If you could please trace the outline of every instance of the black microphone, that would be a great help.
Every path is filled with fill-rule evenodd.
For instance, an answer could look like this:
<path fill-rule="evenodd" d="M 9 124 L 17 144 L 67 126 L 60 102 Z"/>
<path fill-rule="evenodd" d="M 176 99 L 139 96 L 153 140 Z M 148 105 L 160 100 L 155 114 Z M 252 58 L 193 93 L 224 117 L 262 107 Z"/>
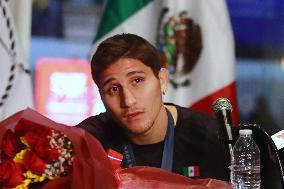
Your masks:
<path fill-rule="evenodd" d="M 231 144 L 233 140 L 232 131 L 232 117 L 231 119 L 232 106 L 230 102 L 227 98 L 218 98 L 213 102 L 212 107 L 213 111 L 216 113 L 216 117 L 221 127 L 221 132 L 220 134 L 222 139 L 228 143 L 228 147 L 230 155 L 231 158 L 233 154 L 232 148 L 232 144 Z"/>

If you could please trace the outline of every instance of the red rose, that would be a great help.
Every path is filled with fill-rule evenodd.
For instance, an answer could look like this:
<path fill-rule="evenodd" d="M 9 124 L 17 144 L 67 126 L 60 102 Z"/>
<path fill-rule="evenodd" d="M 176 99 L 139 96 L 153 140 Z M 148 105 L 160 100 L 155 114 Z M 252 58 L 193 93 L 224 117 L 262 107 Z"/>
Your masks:
<path fill-rule="evenodd" d="M 21 136 L 25 135 L 26 132 L 30 129 L 34 127 L 37 127 L 37 125 L 32 122 L 28 120 L 22 119 L 20 119 L 20 120 L 17 124 L 15 128 L 15 131 L 16 135 Z"/>
<path fill-rule="evenodd" d="M 37 140 L 34 145 L 34 150 L 37 155 L 42 158 L 47 157 L 49 153 L 51 146 L 50 148 L 49 140 L 46 138 L 42 138 L 38 140 Z"/>
<path fill-rule="evenodd" d="M 11 160 L 5 160 L 7 161 L 3 161 L 0 165 L 0 187 L 2 188 L 6 187 L 9 188 L 13 188 L 18 185 L 22 184 L 22 183 L 24 179 L 23 177 L 21 168 L 19 164 Z"/>
<path fill-rule="evenodd" d="M 4 133 L 3 137 L 1 147 L 3 154 L 2 154 L 5 159 L 5 155 L 6 156 L 10 158 L 13 158 L 21 149 L 21 142 L 19 138 L 10 130 L 8 130 Z"/>
<path fill-rule="evenodd" d="M 51 129 L 45 126 L 36 124 L 30 121 L 23 119 L 21 120 L 20 120 L 15 128 L 15 133 L 19 136 L 23 136 L 29 145 L 33 146 L 37 140 L 44 138 L 51 135 Z"/>
<path fill-rule="evenodd" d="M 49 135 L 51 134 L 48 129 L 42 128 L 38 127 L 40 128 L 34 128 L 30 129 L 25 133 L 24 137 L 28 144 L 32 146 L 34 146 L 37 141 L 41 139 L 45 138 Z"/>
<path fill-rule="evenodd" d="M 45 138 L 43 139 L 41 139 L 36 142 L 34 148 L 35 153 L 42 159 L 49 163 L 53 161 L 58 159 L 59 155 L 59 153 L 57 149 L 51 148 L 51 146 L 49 144 L 49 140 Z"/>
<path fill-rule="evenodd" d="M 41 176 L 46 168 L 46 165 L 43 160 L 39 158 L 36 154 L 30 151 L 27 151 L 25 155 L 23 160 L 24 164 L 24 167 L 28 170 L 29 170 L 34 173 L 40 176 L 40 174 Z"/>
<path fill-rule="evenodd" d="M 58 159 L 60 154 L 58 150 L 54 148 L 53 148 L 51 149 L 50 150 L 48 156 L 46 161 L 48 162 L 46 163 L 50 163 Z"/>

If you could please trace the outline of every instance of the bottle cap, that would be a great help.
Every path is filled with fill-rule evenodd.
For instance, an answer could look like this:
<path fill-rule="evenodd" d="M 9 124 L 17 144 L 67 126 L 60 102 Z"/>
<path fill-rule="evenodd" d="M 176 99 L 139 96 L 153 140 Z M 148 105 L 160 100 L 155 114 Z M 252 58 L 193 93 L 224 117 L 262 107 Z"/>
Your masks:
<path fill-rule="evenodd" d="M 251 135 L 252 134 L 252 130 L 250 129 L 241 129 L 240 131 L 239 129 L 239 134 L 242 135 Z"/>

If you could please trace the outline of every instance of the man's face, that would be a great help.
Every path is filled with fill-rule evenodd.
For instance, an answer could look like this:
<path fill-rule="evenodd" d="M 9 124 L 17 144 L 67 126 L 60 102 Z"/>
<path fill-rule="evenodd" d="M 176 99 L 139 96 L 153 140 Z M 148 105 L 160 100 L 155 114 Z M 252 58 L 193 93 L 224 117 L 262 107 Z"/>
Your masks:
<path fill-rule="evenodd" d="M 163 106 L 162 99 L 162 92 L 167 85 L 167 73 L 165 69 L 160 69 L 159 78 L 156 77 L 150 67 L 146 66 L 140 61 L 136 59 L 126 58 L 121 58 L 100 74 L 100 82 L 98 83 L 102 99 L 107 110 L 124 129 L 127 133 L 133 136 L 140 135 L 145 135 L 150 132 L 155 125 L 156 121 L 161 118 L 161 111 Z"/>

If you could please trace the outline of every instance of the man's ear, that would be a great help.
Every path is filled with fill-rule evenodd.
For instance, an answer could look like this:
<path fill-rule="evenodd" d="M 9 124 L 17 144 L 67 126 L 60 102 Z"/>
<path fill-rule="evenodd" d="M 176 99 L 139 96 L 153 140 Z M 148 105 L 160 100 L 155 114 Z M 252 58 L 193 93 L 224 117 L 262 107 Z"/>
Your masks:
<path fill-rule="evenodd" d="M 168 86 L 168 82 L 169 74 L 166 68 L 161 68 L 159 72 L 159 78 L 161 90 L 162 93 L 165 94 L 167 90 Z"/>

